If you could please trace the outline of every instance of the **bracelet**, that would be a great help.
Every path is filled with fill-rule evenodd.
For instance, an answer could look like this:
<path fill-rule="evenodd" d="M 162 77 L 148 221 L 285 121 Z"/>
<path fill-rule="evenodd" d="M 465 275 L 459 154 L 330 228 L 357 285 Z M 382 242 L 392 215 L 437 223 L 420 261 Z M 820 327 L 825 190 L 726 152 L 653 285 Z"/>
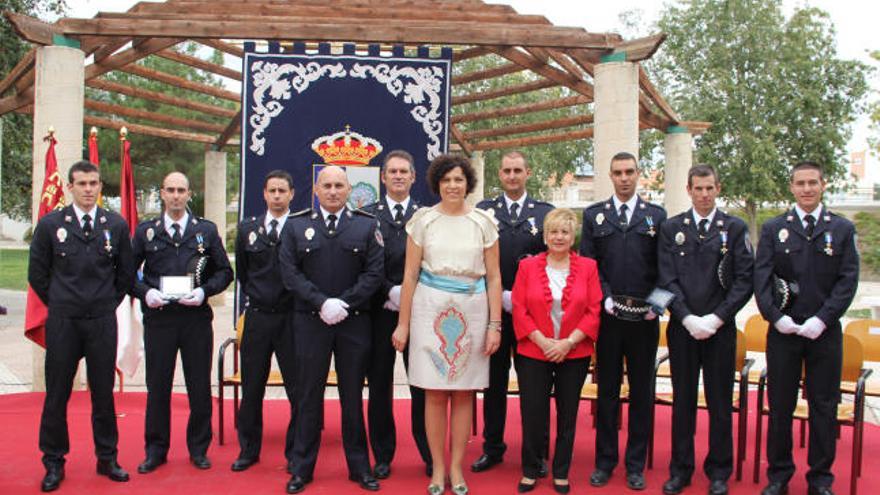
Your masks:
<path fill-rule="evenodd" d="M 491 320 L 488 324 L 487 326 L 487 330 L 501 332 L 501 321 L 499 320 Z"/>

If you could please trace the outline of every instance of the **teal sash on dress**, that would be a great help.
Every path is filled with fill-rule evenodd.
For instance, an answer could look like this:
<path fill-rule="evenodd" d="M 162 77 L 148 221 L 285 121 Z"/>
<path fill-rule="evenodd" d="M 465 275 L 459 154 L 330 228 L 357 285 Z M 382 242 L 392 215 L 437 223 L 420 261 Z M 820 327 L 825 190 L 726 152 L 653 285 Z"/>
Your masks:
<path fill-rule="evenodd" d="M 438 275 L 424 269 L 420 271 L 419 281 L 425 285 L 445 292 L 471 294 L 486 292 L 486 284 L 485 277 L 480 278 L 471 283 L 466 282 L 451 278 Z"/>

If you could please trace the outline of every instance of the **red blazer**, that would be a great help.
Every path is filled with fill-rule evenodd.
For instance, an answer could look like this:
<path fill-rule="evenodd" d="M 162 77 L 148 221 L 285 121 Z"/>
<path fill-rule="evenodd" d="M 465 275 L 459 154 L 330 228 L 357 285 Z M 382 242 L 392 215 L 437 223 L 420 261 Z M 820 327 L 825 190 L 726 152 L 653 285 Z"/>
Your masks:
<path fill-rule="evenodd" d="M 552 296 L 546 271 L 547 261 L 547 254 L 543 253 L 520 261 L 512 293 L 514 331 L 517 339 L 517 352 L 524 356 L 540 360 L 546 360 L 541 349 L 527 337 L 535 330 L 539 330 L 547 337 L 553 338 L 554 332 L 550 312 L 552 304 Z M 570 255 L 570 268 L 561 303 L 563 314 L 560 330 L 560 338 L 566 338 L 577 328 L 588 337 L 568 353 L 567 359 L 583 358 L 592 354 L 598 336 L 602 295 L 596 261 L 590 258 L 583 257 L 573 252 Z"/>

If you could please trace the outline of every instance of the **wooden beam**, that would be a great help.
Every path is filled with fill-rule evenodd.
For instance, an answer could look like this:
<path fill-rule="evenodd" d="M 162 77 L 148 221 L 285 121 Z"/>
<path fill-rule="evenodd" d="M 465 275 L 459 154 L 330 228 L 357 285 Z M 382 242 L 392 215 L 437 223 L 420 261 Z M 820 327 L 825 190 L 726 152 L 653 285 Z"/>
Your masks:
<path fill-rule="evenodd" d="M 579 95 L 534 103 L 530 103 L 522 105 L 458 115 L 453 115 L 450 120 L 454 124 L 514 116 L 553 109 L 561 108 L 590 103 L 591 99 Z"/>
<path fill-rule="evenodd" d="M 562 128 L 584 125 L 593 123 L 594 118 L 593 115 L 579 115 L 534 123 L 530 123 L 472 131 L 464 133 L 464 138 L 471 141 L 479 139 L 529 133 Z"/>
<path fill-rule="evenodd" d="M 712 126 L 712 122 L 694 121 L 681 121 L 676 124 L 688 128 L 693 135 L 699 135 L 705 133 Z"/>
<path fill-rule="evenodd" d="M 478 71 L 468 73 L 457 76 L 453 76 L 452 83 L 454 85 L 464 84 L 481 80 L 489 79 L 523 71 L 523 67 L 517 64 L 511 63 L 500 65 L 500 66 Z"/>
<path fill-rule="evenodd" d="M 197 120 L 182 118 L 160 113 L 137 109 L 90 99 L 85 99 L 84 106 L 86 109 L 114 116 L 146 120 L 182 128 L 186 130 L 204 131 L 208 132 L 217 133 L 224 131 L 224 126 Z"/>
<path fill-rule="evenodd" d="M 193 82 L 181 77 L 171 75 L 161 71 L 149 68 L 136 64 L 129 64 L 119 69 L 119 70 L 145 78 L 150 79 L 184 89 L 205 94 L 237 103 L 241 101 L 240 94 L 220 88 L 201 83 Z"/>
<path fill-rule="evenodd" d="M 123 47 L 128 43 L 132 41 L 132 38 L 127 37 L 115 39 L 114 41 L 105 44 L 93 53 L 93 63 L 99 63 L 107 58 Z"/>
<path fill-rule="evenodd" d="M 89 115 L 85 115 L 82 122 L 86 125 L 118 130 L 125 126 L 131 134 L 140 134 L 163 138 L 208 144 L 213 143 L 215 137 L 205 134 L 172 130 L 127 122 L 123 120 L 119 120 L 99 117 Z"/>
<path fill-rule="evenodd" d="M 455 140 L 466 154 L 470 155 L 473 153 L 473 149 L 471 145 L 464 136 L 460 129 L 454 124 L 450 124 L 450 130 L 452 135 Z"/>
<path fill-rule="evenodd" d="M 0 83 L 0 96 L 13 86 L 24 75 L 33 69 L 35 61 L 36 48 L 31 48 L 3 79 Z"/>
<path fill-rule="evenodd" d="M 141 43 L 133 43 L 133 46 L 119 53 L 113 55 L 99 62 L 93 63 L 85 68 L 85 79 L 89 80 L 116 69 L 126 66 L 151 54 L 175 45 L 184 40 L 181 38 L 157 38 L 144 41 Z"/>
<path fill-rule="evenodd" d="M 586 76 L 588 75 L 583 67 L 571 60 L 566 54 L 556 50 L 548 50 L 549 57 L 562 67 L 566 71 L 579 80 L 586 80 Z"/>
<path fill-rule="evenodd" d="M 665 40 L 667 36 L 664 32 L 646 37 L 622 42 L 612 49 L 609 53 L 626 53 L 626 61 L 637 62 L 648 59 L 658 50 L 660 46 Z"/>
<path fill-rule="evenodd" d="M 234 134 L 237 133 L 240 128 L 241 118 L 241 110 L 239 110 L 221 133 L 214 143 L 215 149 L 220 149 L 225 146 Z"/>
<path fill-rule="evenodd" d="M 651 128 L 657 129 L 665 132 L 665 131 L 673 122 L 655 113 L 648 111 L 639 111 L 639 122 L 647 124 Z"/>
<path fill-rule="evenodd" d="M 493 52 L 487 47 L 483 46 L 476 46 L 457 51 L 453 52 L 453 61 L 457 62 L 473 58 L 484 56 L 489 54 Z"/>
<path fill-rule="evenodd" d="M 26 106 L 33 104 L 33 88 L 30 88 L 21 93 L 14 94 L 4 98 L 0 98 L 0 116 L 10 112 L 19 110 Z"/>
<path fill-rule="evenodd" d="M 374 2 L 368 1 L 334 0 L 331 6 L 341 8 L 392 8 L 404 10 L 411 9 L 437 10 L 441 9 L 461 13 L 466 13 L 478 10 L 500 14 L 516 14 L 515 10 L 510 6 L 498 4 L 488 4 L 478 1 L 445 0 L 441 2 L 430 2 L 422 0 L 391 0 Z M 307 8 L 312 7 L 326 7 L 329 3 L 325 0 L 298 0 L 294 2 L 287 0 L 270 1 L 260 0 L 250 0 L 246 3 L 256 8 L 265 6 L 270 7 L 274 6 L 279 7 L 289 6 L 293 3 L 297 7 Z M 220 10 L 231 5 L 240 5 L 240 1 L 220 1 L 210 3 Z M 167 4 L 184 4 L 193 2 L 180 2 L 174 1 Z M 194 0 L 195 3 L 206 3 L 202 0 Z M 143 11 L 143 7 L 136 11 Z M 141 2 L 142 5 L 150 2 Z"/>
<path fill-rule="evenodd" d="M 510 86 L 495 90 L 475 93 L 466 95 L 452 97 L 451 102 L 453 106 L 465 104 L 480 101 L 484 101 L 512 95 L 534 91 L 559 86 L 559 83 L 545 78 L 535 81 L 516 86 Z"/>
<path fill-rule="evenodd" d="M 555 67 L 553 67 L 541 61 L 529 54 L 512 47 L 497 47 L 494 51 L 500 55 L 547 78 L 567 87 L 589 98 L 593 99 L 593 86 Z"/>
<path fill-rule="evenodd" d="M 199 58 L 178 52 L 172 49 L 165 49 L 155 53 L 155 55 L 198 69 L 238 81 L 242 81 L 242 72 L 222 66 L 214 63 L 208 62 Z"/>
<path fill-rule="evenodd" d="M 86 82 L 87 86 L 106 91 L 122 94 L 128 96 L 157 102 L 176 107 L 188 109 L 219 117 L 230 118 L 236 114 L 235 110 L 189 100 L 182 98 L 170 96 L 160 92 L 143 89 L 103 79 L 97 78 Z"/>
<path fill-rule="evenodd" d="M 567 50 L 565 53 L 571 58 L 593 78 L 595 72 L 594 68 L 595 64 L 599 63 L 601 55 L 600 52 L 585 50 Z"/>
<path fill-rule="evenodd" d="M 663 97 L 650 80 L 644 68 L 640 65 L 639 68 L 639 81 L 642 90 L 647 96 L 657 107 L 660 111 L 664 113 L 666 117 L 673 121 L 679 121 L 680 119 L 674 110 Z"/>
<path fill-rule="evenodd" d="M 586 48 L 613 49 L 617 43 L 612 35 L 589 33 L 582 29 L 550 26 L 536 26 L 498 23 L 480 23 L 445 21 L 387 21 L 377 25 L 368 25 L 361 17 L 348 20 L 319 18 L 295 22 L 285 21 L 234 21 L 142 20 L 132 21 L 125 19 L 65 19 L 61 34 L 72 36 L 89 35 L 245 39 L 317 40 L 330 41 L 374 42 L 519 46 L 534 46 L 556 48 Z"/>
<path fill-rule="evenodd" d="M 53 35 L 62 33 L 58 26 L 44 22 L 34 17 L 16 13 L 6 10 L 4 15 L 12 26 L 17 35 L 21 38 L 32 43 L 43 45 L 51 45 L 53 41 Z"/>
<path fill-rule="evenodd" d="M 583 130 L 561 133 L 532 136 L 506 140 L 477 142 L 474 146 L 474 150 L 483 150 L 504 149 L 533 146 L 538 145 L 566 141 L 573 141 L 583 139 L 589 139 L 593 137 L 593 128 L 589 128 Z"/>
<path fill-rule="evenodd" d="M 220 51 L 236 57 L 243 58 L 244 54 L 244 50 L 235 46 L 217 39 L 200 39 L 196 42 L 205 46 L 216 49 Z"/>

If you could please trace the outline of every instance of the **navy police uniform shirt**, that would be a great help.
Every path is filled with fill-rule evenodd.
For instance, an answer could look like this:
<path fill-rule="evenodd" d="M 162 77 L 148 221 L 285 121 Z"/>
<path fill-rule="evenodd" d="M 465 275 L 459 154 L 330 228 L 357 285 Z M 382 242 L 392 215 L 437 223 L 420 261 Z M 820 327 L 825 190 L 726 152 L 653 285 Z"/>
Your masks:
<path fill-rule="evenodd" d="M 292 293 L 284 288 L 278 258 L 278 253 L 281 240 L 281 231 L 277 241 L 272 239 L 265 227 L 266 213 L 258 217 L 251 217 L 240 222 L 237 233 L 235 249 L 236 275 L 246 298 L 246 306 L 269 311 L 289 310 L 292 306 Z"/>
<path fill-rule="evenodd" d="M 584 256 L 596 259 L 604 298 L 624 295 L 639 298 L 645 298 L 656 288 L 658 280 L 658 244 L 660 228 L 666 220 L 666 212 L 662 207 L 645 201 L 640 196 L 626 226 L 622 225 L 612 198 L 594 204 L 584 209 L 580 253 Z"/>
<path fill-rule="evenodd" d="M 384 277 L 376 298 L 380 307 L 387 299 L 388 293 L 393 286 L 401 284 L 403 279 L 407 241 L 406 224 L 420 206 L 410 197 L 407 207 L 403 212 L 403 218 L 399 223 L 394 220 L 394 213 L 389 209 L 385 196 L 379 201 L 361 209 L 374 216 L 379 222 L 379 227 L 384 243 Z"/>
<path fill-rule="evenodd" d="M 813 316 L 817 316 L 829 327 L 838 323 L 853 299 L 858 285 L 859 265 L 855 227 L 850 221 L 829 211 L 824 206 L 820 216 L 816 221 L 812 237 L 808 237 L 799 217 L 793 209 L 764 223 L 757 250 L 754 283 L 754 288 L 759 309 L 765 319 L 773 324 L 784 315 L 773 303 L 773 275 L 798 284 L 799 294 L 795 296 L 788 315 L 798 324 Z"/>
<path fill-rule="evenodd" d="M 737 313 L 748 301 L 752 293 L 753 257 L 747 226 L 743 220 L 717 209 L 702 238 L 698 226 L 694 220 L 693 211 L 689 210 L 669 219 L 661 226 L 660 241 L 660 285 L 676 295 L 669 309 L 675 318 L 679 321 L 692 314 L 702 316 L 713 313 L 725 322 L 733 321 Z M 725 269 L 726 289 L 722 287 L 719 275 L 719 266 L 724 256 L 730 257 Z"/>
<path fill-rule="evenodd" d="M 312 312 L 319 311 L 327 298 L 339 298 L 349 305 L 348 312 L 367 311 L 372 296 L 380 286 L 384 277 L 383 238 L 376 220 L 373 216 L 360 210 L 351 211 L 346 208 L 339 213 L 335 232 L 329 232 L 320 210 L 305 209 L 290 215 L 283 229 L 279 256 L 284 286 L 294 293 L 294 307 L 295 311 Z"/>
<path fill-rule="evenodd" d="M 544 252 L 546 248 L 543 238 L 543 227 L 544 217 L 554 208 L 551 204 L 536 200 L 527 194 L 524 204 L 519 212 L 516 220 L 512 220 L 503 194 L 494 199 L 487 199 L 479 202 L 476 206 L 481 209 L 493 212 L 498 224 L 500 260 L 500 267 L 503 290 L 512 290 L 520 260 L 526 257 Z"/>
<path fill-rule="evenodd" d="M 182 276 L 190 274 L 192 259 L 198 257 L 208 257 L 203 280 L 193 286 L 203 288 L 206 297 L 201 306 L 208 305 L 208 297 L 223 292 L 233 279 L 233 272 L 215 224 L 205 219 L 189 213 L 188 223 L 181 235 L 181 242 L 175 243 L 164 227 L 163 216 L 139 223 L 132 241 L 135 267 L 143 264 L 143 278 L 135 282 L 132 294 L 143 301 L 147 292 L 152 288 L 159 290 L 161 276 Z M 176 303 L 155 309 L 149 309 L 144 301 L 142 308 L 144 312 L 176 308 L 189 308 Z"/>
<path fill-rule="evenodd" d="M 134 267 L 128 226 L 124 219 L 117 214 L 98 207 L 95 211 L 95 218 L 91 219 L 92 231 L 91 236 L 86 236 L 72 206 L 48 213 L 40 220 L 35 228 L 30 250 L 28 281 L 33 290 L 47 306 L 49 313 L 68 318 L 95 318 L 114 313 L 118 305 L 130 289 L 134 279 Z"/>

